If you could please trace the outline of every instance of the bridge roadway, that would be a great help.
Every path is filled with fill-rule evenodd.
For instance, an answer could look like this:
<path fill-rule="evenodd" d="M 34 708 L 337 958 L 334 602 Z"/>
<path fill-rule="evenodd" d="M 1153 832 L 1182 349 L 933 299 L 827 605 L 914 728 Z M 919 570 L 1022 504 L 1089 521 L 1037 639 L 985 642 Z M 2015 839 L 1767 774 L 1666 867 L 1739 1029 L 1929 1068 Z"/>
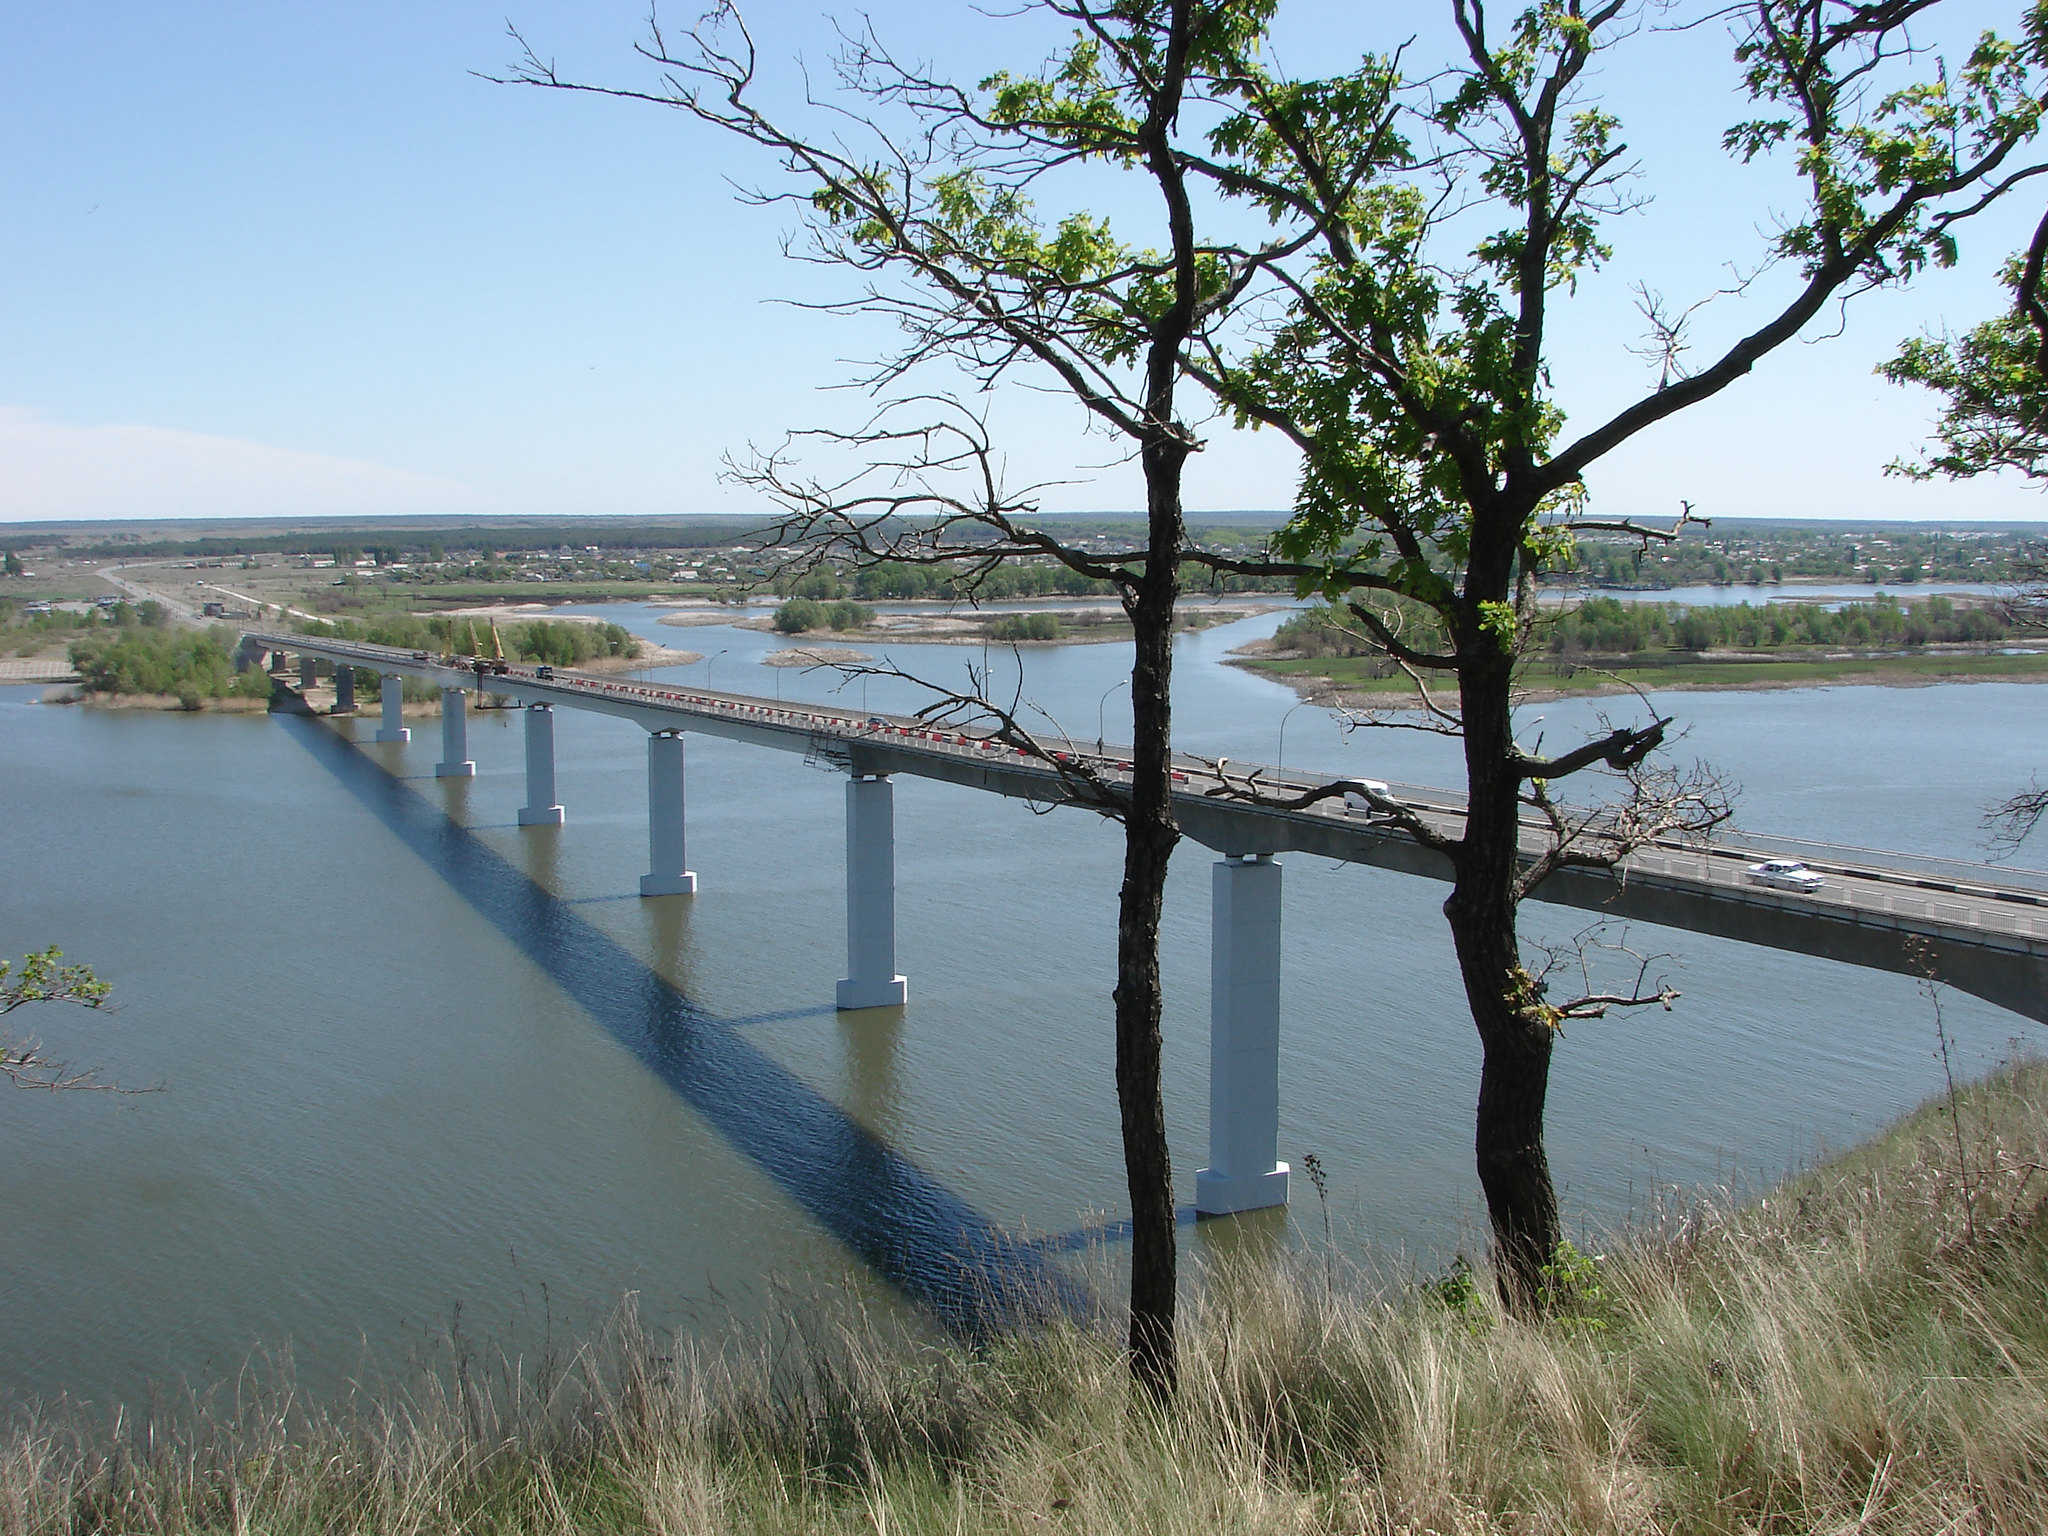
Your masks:
<path fill-rule="evenodd" d="M 384 676 L 382 740 L 403 739 L 396 678 L 410 677 L 442 688 L 443 774 L 467 772 L 464 692 L 479 691 L 526 705 L 528 797 L 521 824 L 563 819 L 554 798 L 553 710 L 571 707 L 630 720 L 650 732 L 650 873 L 641 883 L 646 896 L 694 891 L 695 876 L 683 868 L 682 733 L 709 735 L 799 754 L 848 772 L 848 979 L 840 983 L 840 1007 L 900 1004 L 908 994 L 894 968 L 892 775 L 944 781 L 1045 805 L 1073 803 L 1055 768 L 983 734 L 936 728 L 925 721 L 705 689 L 516 667 L 481 674 L 473 662 L 364 643 L 250 631 L 244 655 L 299 656 L 305 682 L 315 657 L 337 668 L 338 709 L 353 706 L 352 667 Z M 1739 834 L 1702 846 L 1668 843 L 1637 851 L 1619 871 L 1558 870 L 1531 894 L 1543 902 L 1911 975 L 1928 962 L 1942 981 L 2039 1022 L 2048 1022 L 2048 873 Z M 1212 1166 L 1197 1177 L 1203 1211 L 1238 1210 L 1285 1200 L 1287 1165 L 1276 1163 L 1280 871 L 1272 856 L 1292 851 L 1448 880 L 1450 863 L 1375 814 L 1330 799 L 1295 811 L 1218 798 L 1213 766 L 1182 756 L 1174 764 L 1176 814 L 1185 836 L 1224 855 L 1215 872 L 1212 977 Z M 1803 858 L 1826 882 L 1812 894 L 1756 886 L 1745 877 L 1749 863 L 1782 856 Z M 1462 825 L 1461 796 L 1443 788 L 1393 784 L 1393 795 L 1453 837 Z M 1127 750 L 1050 741 L 1113 780 L 1126 777 Z M 1267 771 L 1261 780 L 1275 792 L 1300 791 L 1329 778 Z M 1540 852 L 1545 829 L 1525 828 L 1524 857 Z"/>

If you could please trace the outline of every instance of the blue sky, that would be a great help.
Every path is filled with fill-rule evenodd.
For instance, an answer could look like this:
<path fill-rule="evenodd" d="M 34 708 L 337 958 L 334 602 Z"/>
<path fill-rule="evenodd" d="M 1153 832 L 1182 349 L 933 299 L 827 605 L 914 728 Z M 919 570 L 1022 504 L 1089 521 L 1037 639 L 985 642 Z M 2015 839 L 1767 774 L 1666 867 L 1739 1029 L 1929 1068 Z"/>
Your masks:
<path fill-rule="evenodd" d="M 756 509 L 744 491 L 719 481 L 721 456 L 796 426 L 850 420 L 858 405 L 833 388 L 876 343 L 860 326 L 776 303 L 846 291 L 837 278 L 782 259 L 780 215 L 736 204 L 729 180 L 761 181 L 773 168 L 672 111 L 488 84 L 513 58 L 506 14 L 568 74 L 622 84 L 649 83 L 630 47 L 646 25 L 640 0 L 129 4 L 0 0 L 0 519 L 411 513 L 647 514 Z M 1989 312 L 1995 262 L 2030 229 L 2039 204 L 2002 213 L 1966 238 L 1963 269 L 1857 305 L 1842 338 L 1791 347 L 1726 396 L 1612 457 L 1590 481 L 1601 510 L 1658 514 L 1686 498 L 1719 515 L 2042 519 L 2040 494 L 2015 483 L 1917 486 L 1883 478 L 1882 464 L 1921 438 L 1929 403 L 1870 376 L 1903 335 Z M 1625 347 L 1637 337 L 1629 285 L 1641 279 L 1681 303 L 1725 280 L 1724 261 L 1754 259 L 1774 210 L 1792 207 L 1781 172 L 1730 167 L 1716 143 L 1736 108 L 1725 41 L 1711 30 L 1644 37 L 1608 58 L 1600 84 L 1643 164 L 1647 207 L 1614 223 L 1615 263 L 1569 305 L 1555 372 L 1571 419 L 1588 423 L 1651 382 Z M 1135 506 L 1138 482 L 1063 402 L 1020 392 L 998 402 L 994 413 L 1017 480 L 1068 479 L 1046 505 L 1081 510 Z M 879 34 L 963 77 L 1037 61 L 1058 32 L 936 0 L 884 0 L 870 9 Z M 1283 1 L 1279 60 L 1312 69 L 1417 35 L 1417 54 L 1443 46 L 1440 7 Z M 1189 504 L 1205 510 L 1286 506 L 1293 465 L 1271 434 L 1243 437 L 1218 426 L 1189 479 Z M 748 7 L 777 90 L 794 85 L 793 59 L 829 57 L 828 11 L 796 0 Z M 1768 284 L 1702 317 L 1703 343 L 1753 324 Z M 1946 26 L 1965 36 L 2013 7 L 1968 4 Z M 1137 198 L 1105 205 L 1138 238 L 1153 208 Z"/>

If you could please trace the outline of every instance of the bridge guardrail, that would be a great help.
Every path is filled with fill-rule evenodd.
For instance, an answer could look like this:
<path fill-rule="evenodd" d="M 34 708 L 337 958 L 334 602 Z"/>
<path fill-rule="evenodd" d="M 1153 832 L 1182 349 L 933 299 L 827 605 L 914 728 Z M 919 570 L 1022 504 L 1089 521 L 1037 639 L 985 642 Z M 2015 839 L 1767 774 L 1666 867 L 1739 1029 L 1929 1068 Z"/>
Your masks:
<path fill-rule="evenodd" d="M 824 706 L 762 699 L 749 695 L 601 678 L 565 671 L 544 680 L 528 668 L 501 676 L 527 690 L 687 709 L 733 720 L 752 719 L 845 741 L 896 739 L 969 759 L 1022 758 L 1051 777 L 1055 770 L 1035 763 L 1024 749 L 964 731 L 943 729 L 912 717 L 841 713 Z M 2026 906 L 2048 905 L 2048 871 L 1833 844 L 1822 841 L 1738 831 L 1705 844 L 1660 844 L 1668 854 L 1711 859 L 1728 868 L 1771 857 L 1797 857 L 1828 873 L 1854 876 L 1909 892 L 1989 897 Z M 466 658 L 429 655 L 346 640 L 249 632 L 244 640 L 272 650 L 310 649 L 358 660 L 367 666 L 419 668 L 470 676 L 475 670 Z M 1420 808 L 1462 813 L 1466 796 L 1448 787 L 1388 782 L 1394 797 Z M 1232 777 L 1256 771 L 1275 792 L 1295 792 L 1331 781 L 1328 775 L 1279 772 L 1268 765 L 1231 763 Z M 1057 738 L 1075 757 L 1126 770 L 1130 748 L 1108 747 L 1098 754 L 1066 738 Z M 1208 774 L 1206 761 L 1180 756 L 1171 771 L 1178 784 L 1193 784 Z M 493 673 L 477 673 L 474 686 L 488 692 Z"/>

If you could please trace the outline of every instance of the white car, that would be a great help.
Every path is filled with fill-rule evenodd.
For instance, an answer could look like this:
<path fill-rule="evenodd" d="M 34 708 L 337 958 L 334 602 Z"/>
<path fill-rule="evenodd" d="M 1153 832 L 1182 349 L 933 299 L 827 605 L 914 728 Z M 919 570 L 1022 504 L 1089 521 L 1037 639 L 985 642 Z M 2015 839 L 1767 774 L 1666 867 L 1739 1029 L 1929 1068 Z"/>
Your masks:
<path fill-rule="evenodd" d="M 1346 811 L 1371 812 L 1374 808 L 1372 797 L 1377 797 L 1382 802 L 1392 801 L 1390 787 L 1386 782 L 1371 780 L 1348 780 L 1339 782 L 1343 792 L 1343 801 Z"/>
<path fill-rule="evenodd" d="M 1745 871 L 1747 880 L 1753 884 L 1807 893 L 1820 890 L 1825 879 L 1802 862 L 1786 860 L 1770 860 L 1750 866 Z"/>

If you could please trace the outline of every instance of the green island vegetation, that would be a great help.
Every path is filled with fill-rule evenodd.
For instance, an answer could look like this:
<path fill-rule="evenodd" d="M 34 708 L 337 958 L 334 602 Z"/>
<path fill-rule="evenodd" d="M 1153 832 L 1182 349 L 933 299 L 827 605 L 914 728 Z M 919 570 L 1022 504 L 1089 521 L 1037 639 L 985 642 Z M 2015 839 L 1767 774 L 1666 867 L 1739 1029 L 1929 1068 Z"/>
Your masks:
<path fill-rule="evenodd" d="M 235 655 L 241 632 L 225 624 L 201 630 L 168 628 L 160 605 L 145 602 L 129 613 L 99 609 L 93 615 L 39 614 L 38 619 L 61 617 L 76 621 L 68 655 L 86 693 L 113 696 L 174 696 L 185 709 L 200 710 L 206 701 L 232 698 L 269 699 L 272 681 L 258 666 L 236 672 Z M 507 658 L 570 667 L 605 658 L 631 658 L 641 653 L 641 643 L 620 625 L 538 620 L 499 626 Z M 299 633 L 462 655 L 493 655 L 490 626 L 465 619 L 405 616 L 372 624 L 309 621 L 299 625 Z M 438 696 L 437 689 L 408 681 L 407 701 L 428 701 Z M 373 690 L 380 680 L 374 670 L 357 668 L 359 686 Z M 331 665 L 321 663 L 321 675 L 332 676 Z"/>
<path fill-rule="evenodd" d="M 90 630 L 71 643 L 68 655 L 86 693 L 108 695 L 158 695 L 176 698 L 186 710 L 199 710 L 205 701 L 230 698 L 267 699 L 272 695 L 271 679 L 258 667 L 236 673 L 233 654 L 241 639 L 238 630 L 219 625 L 205 631 L 137 626 Z"/>
<path fill-rule="evenodd" d="M 412 650 L 426 650 L 437 655 L 492 656 L 494 652 L 491 622 L 473 618 L 403 614 L 369 620 L 303 621 L 296 626 L 296 632 L 312 637 L 349 640 Z M 617 624 L 538 619 L 497 625 L 507 659 L 573 667 L 595 659 L 632 658 L 642 654 L 642 642 Z"/>
<path fill-rule="evenodd" d="M 876 611 L 868 605 L 850 600 L 822 600 L 808 596 L 797 596 L 784 601 L 774 612 L 772 621 L 777 632 L 792 634 L 827 628 L 837 632 L 856 630 L 873 624 Z"/>
<path fill-rule="evenodd" d="M 681 1347 L 640 1334 L 629 1315 L 567 1358 L 478 1360 L 467 1344 L 406 1387 L 365 1387 L 331 1410 L 254 1379 L 112 1429 L 25 1411 L 0 1442 L 0 1502 L 11 1532 L 318 1532 L 325 1536 L 525 1536 L 525 1532 L 760 1533 L 1387 1533 L 2035 1532 L 2048 1527 L 2048 1189 L 2048 1067 L 2024 1062 L 1925 1107 L 1874 1140 L 1753 1202 L 1670 1211 L 1597 1255 L 1566 1247 L 1545 1271 L 1546 1316 L 1505 1316 L 1491 1286 L 1464 1265 L 1402 1285 L 1346 1267 L 1332 1244 L 1219 1265 L 1189 1297 L 1180 1394 L 1162 1407 L 1133 1389 L 1112 1318 L 1080 1321 L 974 1346 L 916 1336 L 858 1312 L 800 1319 L 750 1342 Z"/>
<path fill-rule="evenodd" d="M 848 595 L 864 600 L 901 600 L 1001 602 L 1046 598 L 1114 596 L 1113 584 L 1089 577 L 1049 558 L 1008 561 L 971 576 L 953 568 L 885 561 L 843 570 L 825 567 L 806 573 L 800 580 L 777 586 L 777 591 L 818 599 L 833 599 Z M 1270 578 L 1228 577 L 1211 581 L 1209 574 L 1191 566 L 1185 572 L 1191 591 L 1229 593 L 1292 592 L 1292 584 Z M 1246 536 L 1252 548 L 1263 544 L 1264 535 Z M 1107 545 L 1118 541 L 1108 536 L 1099 542 Z"/>
<path fill-rule="evenodd" d="M 1593 597 L 1546 617 L 1519 674 L 1527 685 L 1588 690 L 1611 685 L 1610 673 L 1638 686 L 1726 687 L 1760 683 L 1784 685 L 1873 676 L 1905 681 L 1961 677 L 2027 677 L 2048 675 L 2048 653 L 1999 654 L 1987 648 L 2031 633 L 1994 606 L 1966 604 L 1941 595 L 1905 602 L 1881 596 L 1838 606 L 1787 602 L 1694 606 Z M 1242 659 L 1252 669 L 1284 678 L 1326 678 L 1339 689 L 1402 691 L 1413 685 L 1340 610 L 1324 604 L 1288 619 L 1272 637 L 1275 654 Z M 1401 617 L 1411 635 L 1428 621 L 1403 606 Z M 1972 646 L 1973 650 L 1928 650 L 1930 646 Z"/>
<path fill-rule="evenodd" d="M 1008 642 L 1031 641 L 1057 641 L 1063 637 L 1063 625 L 1058 615 L 1050 613 L 1002 615 L 990 624 L 988 631 L 991 639 Z"/>

